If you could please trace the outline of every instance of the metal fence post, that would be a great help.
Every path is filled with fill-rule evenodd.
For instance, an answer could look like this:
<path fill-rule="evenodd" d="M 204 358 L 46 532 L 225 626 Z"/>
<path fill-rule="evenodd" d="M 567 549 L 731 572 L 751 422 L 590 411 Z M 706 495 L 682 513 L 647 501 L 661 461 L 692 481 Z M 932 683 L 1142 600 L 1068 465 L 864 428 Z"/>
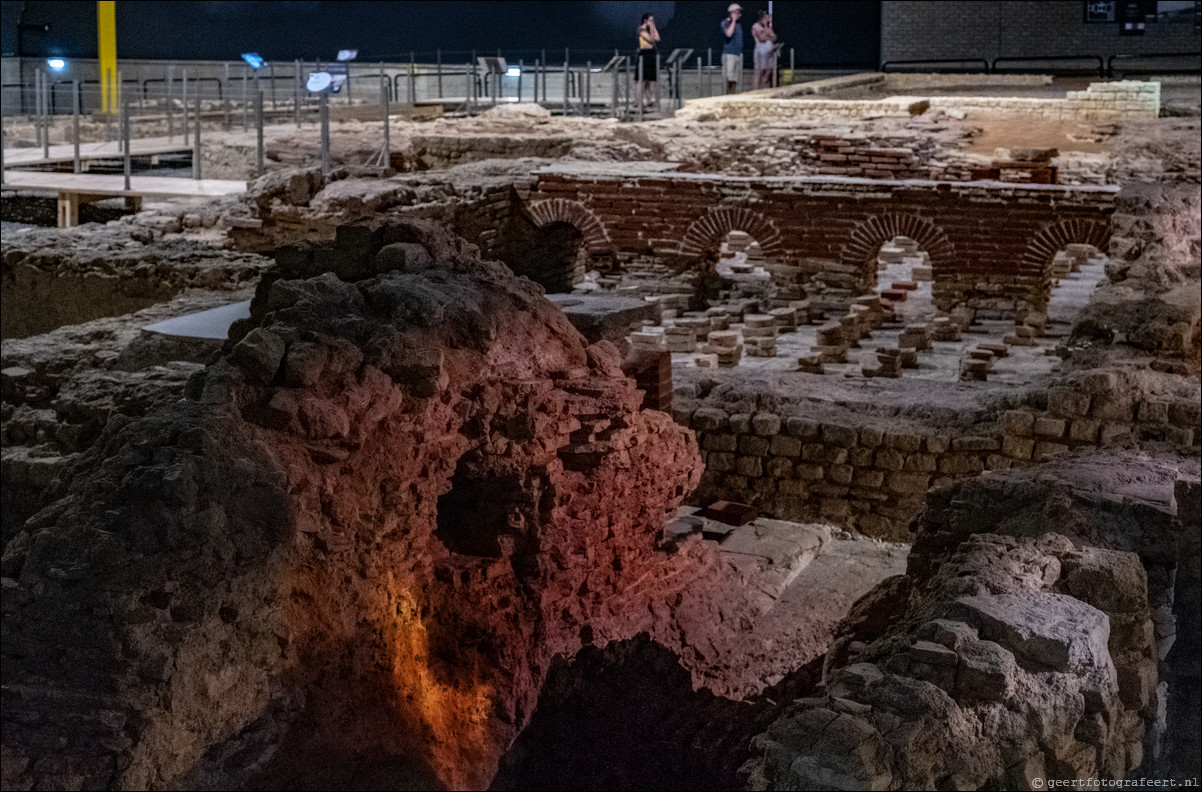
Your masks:
<path fill-rule="evenodd" d="M 441 50 L 436 48 L 436 74 L 438 98 L 443 99 L 442 69 L 441 54 Z"/>
<path fill-rule="evenodd" d="M 294 109 L 293 116 L 297 129 L 301 129 L 301 119 L 300 108 L 302 97 L 302 71 L 301 62 L 298 58 L 295 62 L 294 91 Z"/>
<path fill-rule="evenodd" d="M 519 71 L 517 81 L 517 100 L 520 104 L 522 100 L 522 81 L 524 69 L 524 60 L 519 58 Z"/>
<path fill-rule="evenodd" d="M 385 170 L 390 169 L 390 123 L 387 80 L 384 71 L 383 63 L 380 68 L 380 80 L 381 104 L 383 123 L 383 141 L 382 166 Z"/>
<path fill-rule="evenodd" d="M 82 172 L 80 150 L 80 85 L 79 80 L 73 80 L 73 135 L 74 141 L 73 172 L 78 174 Z"/>
<path fill-rule="evenodd" d="M 48 72 L 43 75 L 43 100 L 42 104 L 43 108 L 44 123 L 43 138 L 43 152 L 44 158 L 49 159 L 49 141 L 52 125 L 50 101 L 50 76 Z"/>
<path fill-rule="evenodd" d="M 202 159 L 201 136 L 201 99 L 199 87 L 196 92 L 196 114 L 195 119 L 196 123 L 193 141 L 193 164 L 194 178 L 198 180 L 202 179 Z"/>
<path fill-rule="evenodd" d="M 129 191 L 131 188 L 131 167 L 130 134 L 128 104 L 128 98 L 122 93 L 121 113 L 122 119 L 122 135 L 124 142 L 123 170 L 124 180 L 124 190 Z"/>
<path fill-rule="evenodd" d="M 261 177 L 264 173 L 265 169 L 264 142 L 263 96 L 263 92 L 259 90 L 256 94 L 256 114 L 257 136 L 257 175 Z"/>
<path fill-rule="evenodd" d="M 43 96 L 41 87 L 42 83 L 42 73 L 40 68 L 35 70 L 34 101 L 35 114 L 34 117 L 35 145 L 39 148 L 42 144 L 43 131 L 42 120 L 42 102 Z"/>
<path fill-rule="evenodd" d="M 646 86 L 644 80 L 644 60 L 641 54 L 636 56 L 637 62 L 637 82 L 638 104 L 637 113 L 639 122 L 643 122 L 644 111 L 644 107 L 646 103 L 646 98 L 645 94 Z"/>
<path fill-rule="evenodd" d="M 165 100 L 169 141 L 174 139 L 174 119 L 172 93 L 173 89 L 174 69 L 174 64 L 168 64 L 165 91 Z"/>
<path fill-rule="evenodd" d="M 408 81 L 409 103 L 409 117 L 413 118 L 414 109 L 416 102 L 416 78 L 415 55 L 411 49 L 410 56 Z"/>
<path fill-rule="evenodd" d="M 321 166 L 323 175 L 328 175 L 330 168 L 329 135 L 329 124 L 328 101 L 329 94 L 327 89 L 320 94 L 320 104 L 319 108 L 320 118 Z"/>
<path fill-rule="evenodd" d="M 563 115 L 566 116 L 569 114 L 569 63 L 566 57 L 566 51 L 563 72 Z"/>
<path fill-rule="evenodd" d="M 182 71 L 182 76 L 181 101 L 183 112 L 183 146 L 189 146 L 189 122 L 188 85 L 188 72 L 185 66 Z"/>
<path fill-rule="evenodd" d="M 249 131 L 249 99 L 248 92 L 249 84 L 247 71 L 249 67 L 244 64 L 242 76 L 242 93 L 243 115 L 243 132 Z"/>
<path fill-rule="evenodd" d="M 269 69 L 269 74 L 271 97 L 271 106 L 274 111 L 277 107 L 276 88 L 276 83 L 274 71 L 274 61 L 268 63 Z M 348 93 L 349 91 L 349 77 L 348 79 Z"/>
<path fill-rule="evenodd" d="M 591 60 L 586 61 L 584 99 L 583 107 L 585 116 L 591 116 Z"/>
<path fill-rule="evenodd" d="M 706 96 L 713 96 L 713 69 L 712 48 L 708 48 L 706 65 L 707 73 Z"/>

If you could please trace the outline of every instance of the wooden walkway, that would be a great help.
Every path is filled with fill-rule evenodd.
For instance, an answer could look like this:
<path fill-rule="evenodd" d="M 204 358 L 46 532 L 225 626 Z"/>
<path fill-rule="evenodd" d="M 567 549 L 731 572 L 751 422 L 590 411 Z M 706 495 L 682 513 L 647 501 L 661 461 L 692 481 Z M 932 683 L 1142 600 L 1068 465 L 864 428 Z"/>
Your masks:
<path fill-rule="evenodd" d="M 74 145 L 70 143 L 50 145 L 49 156 L 44 156 L 43 147 L 4 148 L 4 168 L 38 166 L 74 162 Z M 182 134 L 172 138 L 162 137 L 131 140 L 131 157 L 156 156 L 164 154 L 192 152 L 193 146 L 184 144 Z M 116 141 L 80 143 L 80 157 L 83 162 L 96 159 L 118 160 L 123 158 Z"/>
<path fill-rule="evenodd" d="M 2 190 L 44 190 L 58 192 L 58 227 L 78 226 L 79 205 L 107 198 L 124 197 L 130 210 L 138 210 L 143 196 L 180 197 L 212 197 L 242 193 L 246 188 L 245 181 L 141 176 L 131 176 L 129 190 L 124 189 L 124 175 L 82 174 L 5 170 Z"/>

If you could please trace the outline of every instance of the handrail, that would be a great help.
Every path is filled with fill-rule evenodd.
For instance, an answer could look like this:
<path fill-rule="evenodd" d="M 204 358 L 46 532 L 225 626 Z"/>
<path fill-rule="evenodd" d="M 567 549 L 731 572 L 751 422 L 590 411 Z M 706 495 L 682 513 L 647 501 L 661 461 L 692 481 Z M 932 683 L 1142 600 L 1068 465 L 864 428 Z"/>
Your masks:
<path fill-rule="evenodd" d="M 1202 52 L 1153 53 L 1112 55 L 1107 59 L 1107 71 L 1112 77 L 1115 75 L 1114 66 L 1115 61 L 1120 60 L 1124 61 L 1133 60 L 1150 60 L 1168 58 L 1178 58 L 1187 57 L 1202 58 Z M 1202 71 L 1202 61 L 1199 66 L 1186 69 L 1151 69 L 1147 70 L 1160 74 L 1175 73 L 1194 73 Z"/>
<path fill-rule="evenodd" d="M 1106 68 L 1102 56 L 1098 55 L 1057 55 L 1055 56 L 1012 56 L 995 58 L 992 63 L 992 69 L 995 73 L 998 69 L 998 64 L 1004 62 L 1036 62 L 1082 60 L 1093 60 L 1097 62 L 1097 69 L 1099 77 L 1106 78 Z"/>
<path fill-rule="evenodd" d="M 56 80 L 51 83 L 49 93 L 49 115 L 57 115 L 57 93 L 60 86 L 66 85 L 70 85 L 75 81 L 69 80 Z M 79 82 L 81 95 L 81 102 L 84 95 L 84 87 L 88 85 L 96 85 L 98 90 L 102 83 L 100 80 L 84 80 Z M 138 84 L 136 78 L 122 79 L 120 85 L 124 88 L 127 84 L 132 84 L 136 90 Z"/>
<path fill-rule="evenodd" d="M 883 72 L 888 72 L 890 66 L 912 66 L 928 64 L 948 64 L 952 63 L 963 64 L 982 64 L 982 71 L 987 74 L 990 70 L 990 66 L 987 60 L 980 58 L 948 58 L 946 59 L 892 60 L 881 63 L 879 70 Z"/>
<path fill-rule="evenodd" d="M 218 100 L 223 100 L 222 82 L 220 78 L 212 77 L 197 77 L 190 80 L 190 82 L 197 83 L 207 82 L 211 81 L 217 83 L 217 96 Z M 147 78 L 142 81 L 142 86 L 143 99 L 148 99 L 148 83 L 167 83 L 167 78 Z M 176 81 L 173 77 L 173 82 Z"/>

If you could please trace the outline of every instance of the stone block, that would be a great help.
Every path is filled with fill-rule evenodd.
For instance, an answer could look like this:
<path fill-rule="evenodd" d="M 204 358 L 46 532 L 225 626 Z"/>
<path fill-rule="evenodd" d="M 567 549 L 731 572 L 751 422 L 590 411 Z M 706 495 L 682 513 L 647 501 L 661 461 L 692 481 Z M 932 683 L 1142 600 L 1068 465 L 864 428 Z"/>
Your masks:
<path fill-rule="evenodd" d="M 855 428 L 828 424 L 824 424 L 821 429 L 821 436 L 824 443 L 845 448 L 851 448 L 857 444 L 857 432 Z"/>
<path fill-rule="evenodd" d="M 1033 430 L 1036 437 L 1053 438 L 1058 439 L 1064 436 L 1066 425 L 1065 419 L 1046 416 L 1042 416 L 1035 419 Z"/>
<path fill-rule="evenodd" d="M 943 454 L 949 450 L 951 439 L 948 435 L 937 434 L 927 436 L 924 440 L 924 445 L 926 452 L 934 454 Z"/>
<path fill-rule="evenodd" d="M 1068 426 L 1067 436 L 1070 440 L 1087 443 L 1097 443 L 1099 434 L 1100 422 L 1094 419 L 1086 418 L 1078 418 L 1071 421 Z"/>
<path fill-rule="evenodd" d="M 1122 438 L 1129 436 L 1131 432 L 1131 426 L 1127 423 L 1112 423 L 1108 422 L 1101 424 L 1099 431 L 1099 443 L 1104 444 L 1112 443 Z"/>
<path fill-rule="evenodd" d="M 739 439 L 739 451 L 741 454 L 754 456 L 764 456 L 768 455 L 769 449 L 769 439 L 753 435 L 742 435 Z"/>
<path fill-rule="evenodd" d="M 824 477 L 824 470 L 821 465 L 809 462 L 800 462 L 795 465 L 795 475 L 798 480 L 805 481 L 821 481 Z"/>
<path fill-rule="evenodd" d="M 785 430 L 788 435 L 802 439 L 809 439 L 816 438 L 819 434 L 820 428 L 817 422 L 801 418 L 793 417 L 788 417 L 785 421 Z"/>
<path fill-rule="evenodd" d="M 852 483 L 854 470 L 851 466 L 839 464 L 833 464 L 826 467 L 826 477 L 830 482 L 841 485 L 848 485 Z"/>
<path fill-rule="evenodd" d="M 847 462 L 854 467 L 872 467 L 874 460 L 874 453 L 872 449 L 867 448 L 860 446 L 848 450 L 848 458 Z"/>
<path fill-rule="evenodd" d="M 881 429 L 870 427 L 864 427 L 859 430 L 860 443 L 867 448 L 875 448 L 881 445 L 884 437 L 884 433 Z"/>
<path fill-rule="evenodd" d="M 1163 424 L 1168 422 L 1169 418 L 1169 402 L 1164 400 L 1144 400 L 1139 403 L 1138 414 L 1138 421 L 1146 423 Z"/>
<path fill-rule="evenodd" d="M 740 475 L 750 478 L 760 478 L 763 474 L 763 468 L 761 460 L 759 456 L 753 456 L 739 455 L 736 460 L 735 471 Z"/>
<path fill-rule="evenodd" d="M 931 477 L 927 474 L 903 472 L 894 472 L 887 475 L 886 487 L 891 492 L 903 495 L 921 495 L 927 491 Z"/>
<path fill-rule="evenodd" d="M 886 448 L 890 448 L 907 453 L 913 453 L 921 450 L 922 444 L 922 437 L 912 432 L 894 431 L 885 433 L 883 440 Z"/>
<path fill-rule="evenodd" d="M 788 479 L 792 477 L 793 471 L 793 467 L 792 463 L 789 459 L 781 457 L 769 457 L 764 467 L 768 476 L 775 478 L 779 478 Z"/>
<path fill-rule="evenodd" d="M 882 470 L 865 469 L 861 468 L 856 470 L 853 476 L 853 483 L 858 486 L 872 488 L 878 488 L 882 486 L 884 482 L 885 474 Z"/>
<path fill-rule="evenodd" d="M 953 454 L 944 456 L 939 459 L 938 468 L 939 472 L 948 475 L 974 475 L 983 472 L 985 465 L 981 456 L 973 454 Z"/>
<path fill-rule="evenodd" d="M 953 451 L 977 452 L 990 452 L 1000 450 L 1000 443 L 996 438 L 984 436 L 965 436 L 954 438 L 951 443 L 951 447 Z"/>
<path fill-rule="evenodd" d="M 926 472 L 934 472 L 937 468 L 937 457 L 932 454 L 917 453 L 907 455 L 903 464 L 903 470 L 909 471 Z"/>
<path fill-rule="evenodd" d="M 1089 394 L 1075 388 L 1064 386 L 1055 386 L 1047 390 L 1048 410 L 1052 415 L 1063 418 L 1071 418 L 1089 415 L 1091 398 Z"/>
<path fill-rule="evenodd" d="M 1034 447 L 1034 440 L 1027 438 L 1008 434 L 1003 436 L 1002 443 L 1002 453 L 1011 458 L 1021 460 L 1031 460 Z"/>
<path fill-rule="evenodd" d="M 751 416 L 751 429 L 757 435 L 763 437 L 770 437 L 778 434 L 781 429 L 781 417 L 773 413 L 763 412 L 758 412 Z"/>
<path fill-rule="evenodd" d="M 735 470 L 736 456 L 734 453 L 717 452 L 709 452 L 706 458 L 706 465 L 709 470 L 713 472 L 730 472 Z"/>
<path fill-rule="evenodd" d="M 741 435 L 750 433 L 751 429 L 750 421 L 751 417 L 750 414 L 732 414 L 729 420 L 730 429 L 733 433 Z"/>
<path fill-rule="evenodd" d="M 892 449 L 877 449 L 874 460 L 876 467 L 886 471 L 899 471 L 903 469 L 905 460 L 905 456 L 902 452 Z"/>
<path fill-rule="evenodd" d="M 692 428 L 701 431 L 725 431 L 729 425 L 729 416 L 723 409 L 708 407 L 701 407 L 694 411 L 691 420 Z"/>
<path fill-rule="evenodd" d="M 802 445 L 801 440 L 787 435 L 777 434 L 771 438 L 769 448 L 769 453 L 776 456 L 789 457 L 798 457 L 801 453 Z"/>
<path fill-rule="evenodd" d="M 737 450 L 737 446 L 738 436 L 727 433 L 708 433 L 703 436 L 701 443 L 701 447 L 708 451 L 733 452 Z"/>

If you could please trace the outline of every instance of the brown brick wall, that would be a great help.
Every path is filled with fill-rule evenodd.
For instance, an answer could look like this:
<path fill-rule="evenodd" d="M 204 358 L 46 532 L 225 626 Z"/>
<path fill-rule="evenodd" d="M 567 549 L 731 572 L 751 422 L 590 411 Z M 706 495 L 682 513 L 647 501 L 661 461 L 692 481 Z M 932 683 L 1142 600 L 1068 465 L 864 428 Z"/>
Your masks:
<path fill-rule="evenodd" d="M 913 236 L 930 256 L 934 272 L 936 301 L 944 311 L 960 303 L 1009 311 L 1045 307 L 1050 288 L 1051 257 L 1062 245 L 1077 241 L 1106 249 L 1115 192 L 1109 188 L 813 178 L 739 178 L 693 174 L 641 174 L 574 172 L 567 169 L 542 173 L 527 202 L 531 218 L 551 217 L 578 223 L 594 255 L 607 245 L 620 262 L 647 255 L 686 264 L 733 229 L 745 231 L 759 241 L 767 258 L 800 268 L 802 276 L 838 283 L 851 297 L 875 285 L 877 249 L 895 235 Z"/>

